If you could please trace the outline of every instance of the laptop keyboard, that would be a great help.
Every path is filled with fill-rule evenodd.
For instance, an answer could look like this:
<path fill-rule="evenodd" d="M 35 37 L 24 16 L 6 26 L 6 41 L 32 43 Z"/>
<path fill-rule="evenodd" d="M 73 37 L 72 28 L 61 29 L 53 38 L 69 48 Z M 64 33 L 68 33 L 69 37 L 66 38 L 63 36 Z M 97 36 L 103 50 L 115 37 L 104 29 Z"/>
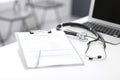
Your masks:
<path fill-rule="evenodd" d="M 100 25 L 96 23 L 91 22 L 88 22 L 84 23 L 84 25 L 90 27 L 99 32 L 107 34 L 115 37 L 120 38 L 120 30 L 111 28 L 106 26 Z"/>

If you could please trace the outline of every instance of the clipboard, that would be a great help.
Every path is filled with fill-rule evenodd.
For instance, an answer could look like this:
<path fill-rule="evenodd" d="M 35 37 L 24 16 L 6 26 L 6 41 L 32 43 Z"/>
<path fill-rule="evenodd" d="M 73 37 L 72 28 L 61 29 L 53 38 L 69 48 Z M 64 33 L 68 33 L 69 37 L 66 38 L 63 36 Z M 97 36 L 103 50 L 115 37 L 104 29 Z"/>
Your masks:
<path fill-rule="evenodd" d="M 63 31 L 60 31 L 52 30 L 52 33 L 45 32 L 41 32 L 33 34 L 30 34 L 30 32 L 16 32 L 15 35 L 18 43 L 20 54 L 20 55 L 24 56 L 22 58 L 22 61 L 23 59 L 25 64 L 24 64 L 26 68 L 41 68 L 48 67 L 65 66 L 82 65 L 84 64 L 78 53 L 72 45 L 71 43 Z"/>

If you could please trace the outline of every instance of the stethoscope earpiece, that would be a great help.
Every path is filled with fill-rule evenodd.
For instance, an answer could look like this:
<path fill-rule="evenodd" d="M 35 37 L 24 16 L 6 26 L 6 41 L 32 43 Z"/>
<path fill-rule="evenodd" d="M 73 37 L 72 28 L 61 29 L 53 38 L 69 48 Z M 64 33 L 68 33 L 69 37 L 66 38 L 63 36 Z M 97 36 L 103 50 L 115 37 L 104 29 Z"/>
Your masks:
<path fill-rule="evenodd" d="M 97 58 L 100 59 L 103 57 L 99 55 Z"/>
<path fill-rule="evenodd" d="M 89 57 L 89 60 L 93 60 L 93 58 Z"/>

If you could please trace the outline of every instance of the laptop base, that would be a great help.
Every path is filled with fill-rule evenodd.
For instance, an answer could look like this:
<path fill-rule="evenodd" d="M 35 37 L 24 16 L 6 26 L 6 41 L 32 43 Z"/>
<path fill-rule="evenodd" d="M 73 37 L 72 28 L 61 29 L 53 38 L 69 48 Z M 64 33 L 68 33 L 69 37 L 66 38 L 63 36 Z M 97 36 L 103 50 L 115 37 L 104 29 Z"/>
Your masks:
<path fill-rule="evenodd" d="M 85 22 L 84 25 L 85 25 L 92 28 L 100 33 L 107 43 L 109 43 L 115 45 L 120 44 L 120 30 L 111 28 L 111 27 L 104 26 L 96 23 L 90 22 Z M 90 35 L 91 37 L 93 36 L 91 35 Z"/>

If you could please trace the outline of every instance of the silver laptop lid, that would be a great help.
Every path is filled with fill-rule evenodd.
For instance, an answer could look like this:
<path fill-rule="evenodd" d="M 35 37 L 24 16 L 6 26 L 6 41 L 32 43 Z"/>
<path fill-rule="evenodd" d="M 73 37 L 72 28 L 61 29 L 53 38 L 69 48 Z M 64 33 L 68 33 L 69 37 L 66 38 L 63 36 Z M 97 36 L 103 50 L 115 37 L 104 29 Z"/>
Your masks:
<path fill-rule="evenodd" d="M 115 27 L 120 28 L 120 0 L 91 0 L 91 4 L 89 14 L 89 21 L 91 21 L 106 25 Z"/>

